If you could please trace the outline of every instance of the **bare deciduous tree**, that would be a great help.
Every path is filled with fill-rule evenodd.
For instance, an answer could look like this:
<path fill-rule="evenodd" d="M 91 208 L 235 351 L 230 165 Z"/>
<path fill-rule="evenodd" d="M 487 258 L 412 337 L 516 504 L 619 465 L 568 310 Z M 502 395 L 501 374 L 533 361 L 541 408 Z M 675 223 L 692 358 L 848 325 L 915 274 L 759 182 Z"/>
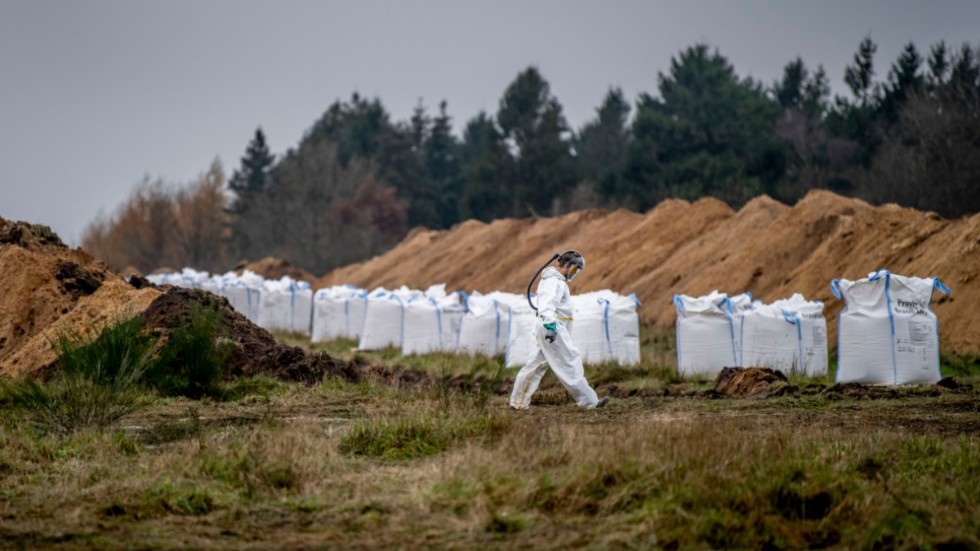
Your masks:
<path fill-rule="evenodd" d="M 224 175 L 220 164 L 216 160 L 207 172 L 185 189 L 176 189 L 160 180 L 144 179 L 111 217 L 99 217 L 83 231 L 82 247 L 117 271 L 132 267 L 145 273 L 161 267 L 176 267 L 191 266 L 215 271 L 223 266 L 225 257 L 222 233 L 226 226 L 224 220 Z"/>

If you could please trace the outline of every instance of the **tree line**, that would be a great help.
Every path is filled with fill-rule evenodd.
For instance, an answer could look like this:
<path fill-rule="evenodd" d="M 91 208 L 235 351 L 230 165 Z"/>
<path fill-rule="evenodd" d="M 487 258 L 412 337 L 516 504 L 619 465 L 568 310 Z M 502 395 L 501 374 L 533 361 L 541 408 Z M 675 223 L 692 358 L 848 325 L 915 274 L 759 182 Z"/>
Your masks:
<path fill-rule="evenodd" d="M 980 48 L 934 44 L 925 56 L 910 42 L 883 75 L 875 64 L 876 44 L 866 36 L 843 75 L 851 96 L 832 96 L 824 68 L 807 66 L 800 57 L 787 63 L 779 80 L 768 84 L 738 76 L 727 58 L 704 43 L 688 47 L 672 59 L 668 71 L 657 76 L 657 94 L 642 93 L 631 103 L 620 89 L 610 88 L 592 120 L 572 130 L 547 80 L 535 66 L 522 71 L 504 90 L 496 113 L 481 112 L 467 121 L 459 137 L 453 134 L 446 100 L 431 114 L 421 100 L 408 121 L 393 121 L 380 100 L 354 95 L 347 101 L 335 101 L 305 133 L 297 145 L 276 159 L 259 127 L 226 184 L 218 162 L 186 189 L 146 180 L 111 217 L 99 217 L 83 233 L 83 246 L 118 269 L 129 266 L 142 271 L 187 265 L 218 272 L 238 260 L 275 256 L 317 274 L 384 252 L 415 227 L 448 228 L 461 221 L 560 214 L 589 207 L 647 210 L 666 198 L 696 199 L 712 195 L 737 208 L 759 193 L 792 204 L 812 189 L 821 188 L 879 203 L 894 202 L 951 217 L 980 211 Z"/>

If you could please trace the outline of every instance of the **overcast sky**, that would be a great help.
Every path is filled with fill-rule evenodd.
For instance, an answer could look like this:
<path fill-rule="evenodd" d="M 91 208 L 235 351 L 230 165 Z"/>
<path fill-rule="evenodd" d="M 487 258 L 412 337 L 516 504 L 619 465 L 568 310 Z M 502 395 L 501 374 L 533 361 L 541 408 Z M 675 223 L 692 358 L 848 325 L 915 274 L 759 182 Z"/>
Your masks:
<path fill-rule="evenodd" d="M 432 114 L 444 98 L 457 130 L 482 110 L 494 114 L 504 90 L 521 71 L 534 64 L 548 81 L 574 130 L 593 118 L 609 87 L 620 87 L 632 102 L 643 92 L 657 95 L 657 73 L 667 71 L 672 56 L 700 41 L 719 49 L 740 75 L 770 84 L 779 78 L 785 65 L 799 55 L 810 68 L 823 64 L 836 94 L 844 94 L 843 72 L 864 35 L 878 43 L 876 70 L 882 80 L 903 46 L 912 40 L 923 54 L 941 39 L 954 46 L 980 44 L 980 0 L 891 1 L 815 0 L 540 1 L 530 0 L 443 1 L 393 0 L 306 1 L 202 0 L 133 1 L 128 0 L 0 0 L 0 217 L 50 225 L 68 244 L 77 245 L 84 227 L 100 212 L 110 215 L 145 176 L 181 185 L 197 178 L 218 157 L 230 175 L 258 126 L 262 127 L 275 155 L 297 145 L 303 134 L 334 100 L 348 100 L 353 92 L 380 99 L 395 121 L 407 120 L 420 99 Z"/>

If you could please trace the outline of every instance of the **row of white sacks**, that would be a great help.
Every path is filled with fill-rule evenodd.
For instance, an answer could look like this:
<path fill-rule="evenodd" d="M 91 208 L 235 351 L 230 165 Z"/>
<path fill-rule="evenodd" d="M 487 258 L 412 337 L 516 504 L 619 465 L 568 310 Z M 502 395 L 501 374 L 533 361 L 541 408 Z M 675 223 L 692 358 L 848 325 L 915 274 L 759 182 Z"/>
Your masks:
<path fill-rule="evenodd" d="M 716 291 L 702 297 L 676 296 L 678 369 L 682 375 L 714 376 L 724 367 L 766 367 L 811 376 L 825 375 L 828 370 L 827 322 L 823 315 L 824 304 L 818 301 L 808 301 L 800 294 L 768 304 L 753 299 L 749 293 L 731 296 Z M 930 306 L 934 289 L 950 295 L 951 290 L 935 278 L 906 277 L 879 270 L 858 281 L 834 280 L 830 287 L 836 297 L 846 302 L 838 320 L 838 361 L 836 380 L 842 383 L 852 382 L 868 384 L 905 384 L 934 383 L 941 378 L 939 367 L 939 323 Z"/>
<path fill-rule="evenodd" d="M 318 290 L 314 297 L 312 341 L 327 341 L 342 337 L 357 339 L 361 350 L 373 350 L 389 347 L 399 347 L 403 354 L 420 354 L 443 351 L 492 356 L 504 354 L 507 367 L 521 367 L 531 351 L 532 328 L 536 315 L 523 295 L 500 292 L 481 294 L 446 293 L 444 285 L 435 285 L 424 292 L 403 288 L 395 290 L 377 289 L 369 293 L 345 286 Z M 586 363 L 615 362 L 624 365 L 639 364 L 639 323 L 636 298 L 605 290 L 573 296 L 574 320 L 571 324 L 572 339 Z"/>
<path fill-rule="evenodd" d="M 189 268 L 185 268 L 179 272 L 148 275 L 147 279 L 155 284 L 201 289 L 226 298 L 234 309 L 253 323 L 268 330 L 278 330 L 309 334 L 312 291 L 309 282 L 294 280 L 287 276 L 277 280 L 266 279 L 247 269 L 240 275 L 234 272 L 229 272 L 223 275 L 214 275 Z"/>
<path fill-rule="evenodd" d="M 801 294 L 769 304 L 753 300 L 750 292 L 730 297 L 723 293 L 714 291 L 707 295 L 699 297 L 675 295 L 674 302 L 678 315 L 676 331 L 679 372 L 683 375 L 699 375 L 714 376 L 725 367 L 755 366 L 808 375 L 823 375 L 827 373 L 828 363 L 826 322 L 822 315 L 823 303 L 815 301 L 806 301 Z"/>
<path fill-rule="evenodd" d="M 434 285 L 423 291 L 404 287 L 394 290 L 379 288 L 370 292 L 350 285 L 334 286 L 313 291 L 308 283 L 285 277 L 280 280 L 267 280 L 247 270 L 240 276 L 233 272 L 216 277 L 187 268 L 180 272 L 148 276 L 150 282 L 203 289 L 228 299 L 231 306 L 264 329 L 296 332 L 310 335 L 313 343 L 343 338 L 359 340 L 358 349 L 370 351 L 395 346 L 404 354 L 447 352 L 505 356 L 506 367 L 520 367 L 529 355 L 535 314 L 524 295 L 499 292 L 484 294 L 447 293 L 444 285 Z M 639 322 L 635 295 L 624 296 L 608 290 L 572 296 L 574 311 L 571 329 L 573 341 L 588 364 L 614 362 L 623 365 L 639 364 Z"/>

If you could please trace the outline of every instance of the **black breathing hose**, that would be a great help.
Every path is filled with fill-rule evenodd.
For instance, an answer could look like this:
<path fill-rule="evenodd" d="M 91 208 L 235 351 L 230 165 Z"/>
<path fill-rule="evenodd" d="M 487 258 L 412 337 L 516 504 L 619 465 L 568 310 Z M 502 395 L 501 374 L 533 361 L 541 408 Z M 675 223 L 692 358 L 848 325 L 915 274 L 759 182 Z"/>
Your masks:
<path fill-rule="evenodd" d="M 532 309 L 537 313 L 538 310 L 531 300 L 531 289 L 535 281 L 544 269 L 549 266 L 552 262 L 560 257 L 560 253 L 555 253 L 535 274 L 532 279 L 529 283 L 526 294 L 528 302 Z"/>

